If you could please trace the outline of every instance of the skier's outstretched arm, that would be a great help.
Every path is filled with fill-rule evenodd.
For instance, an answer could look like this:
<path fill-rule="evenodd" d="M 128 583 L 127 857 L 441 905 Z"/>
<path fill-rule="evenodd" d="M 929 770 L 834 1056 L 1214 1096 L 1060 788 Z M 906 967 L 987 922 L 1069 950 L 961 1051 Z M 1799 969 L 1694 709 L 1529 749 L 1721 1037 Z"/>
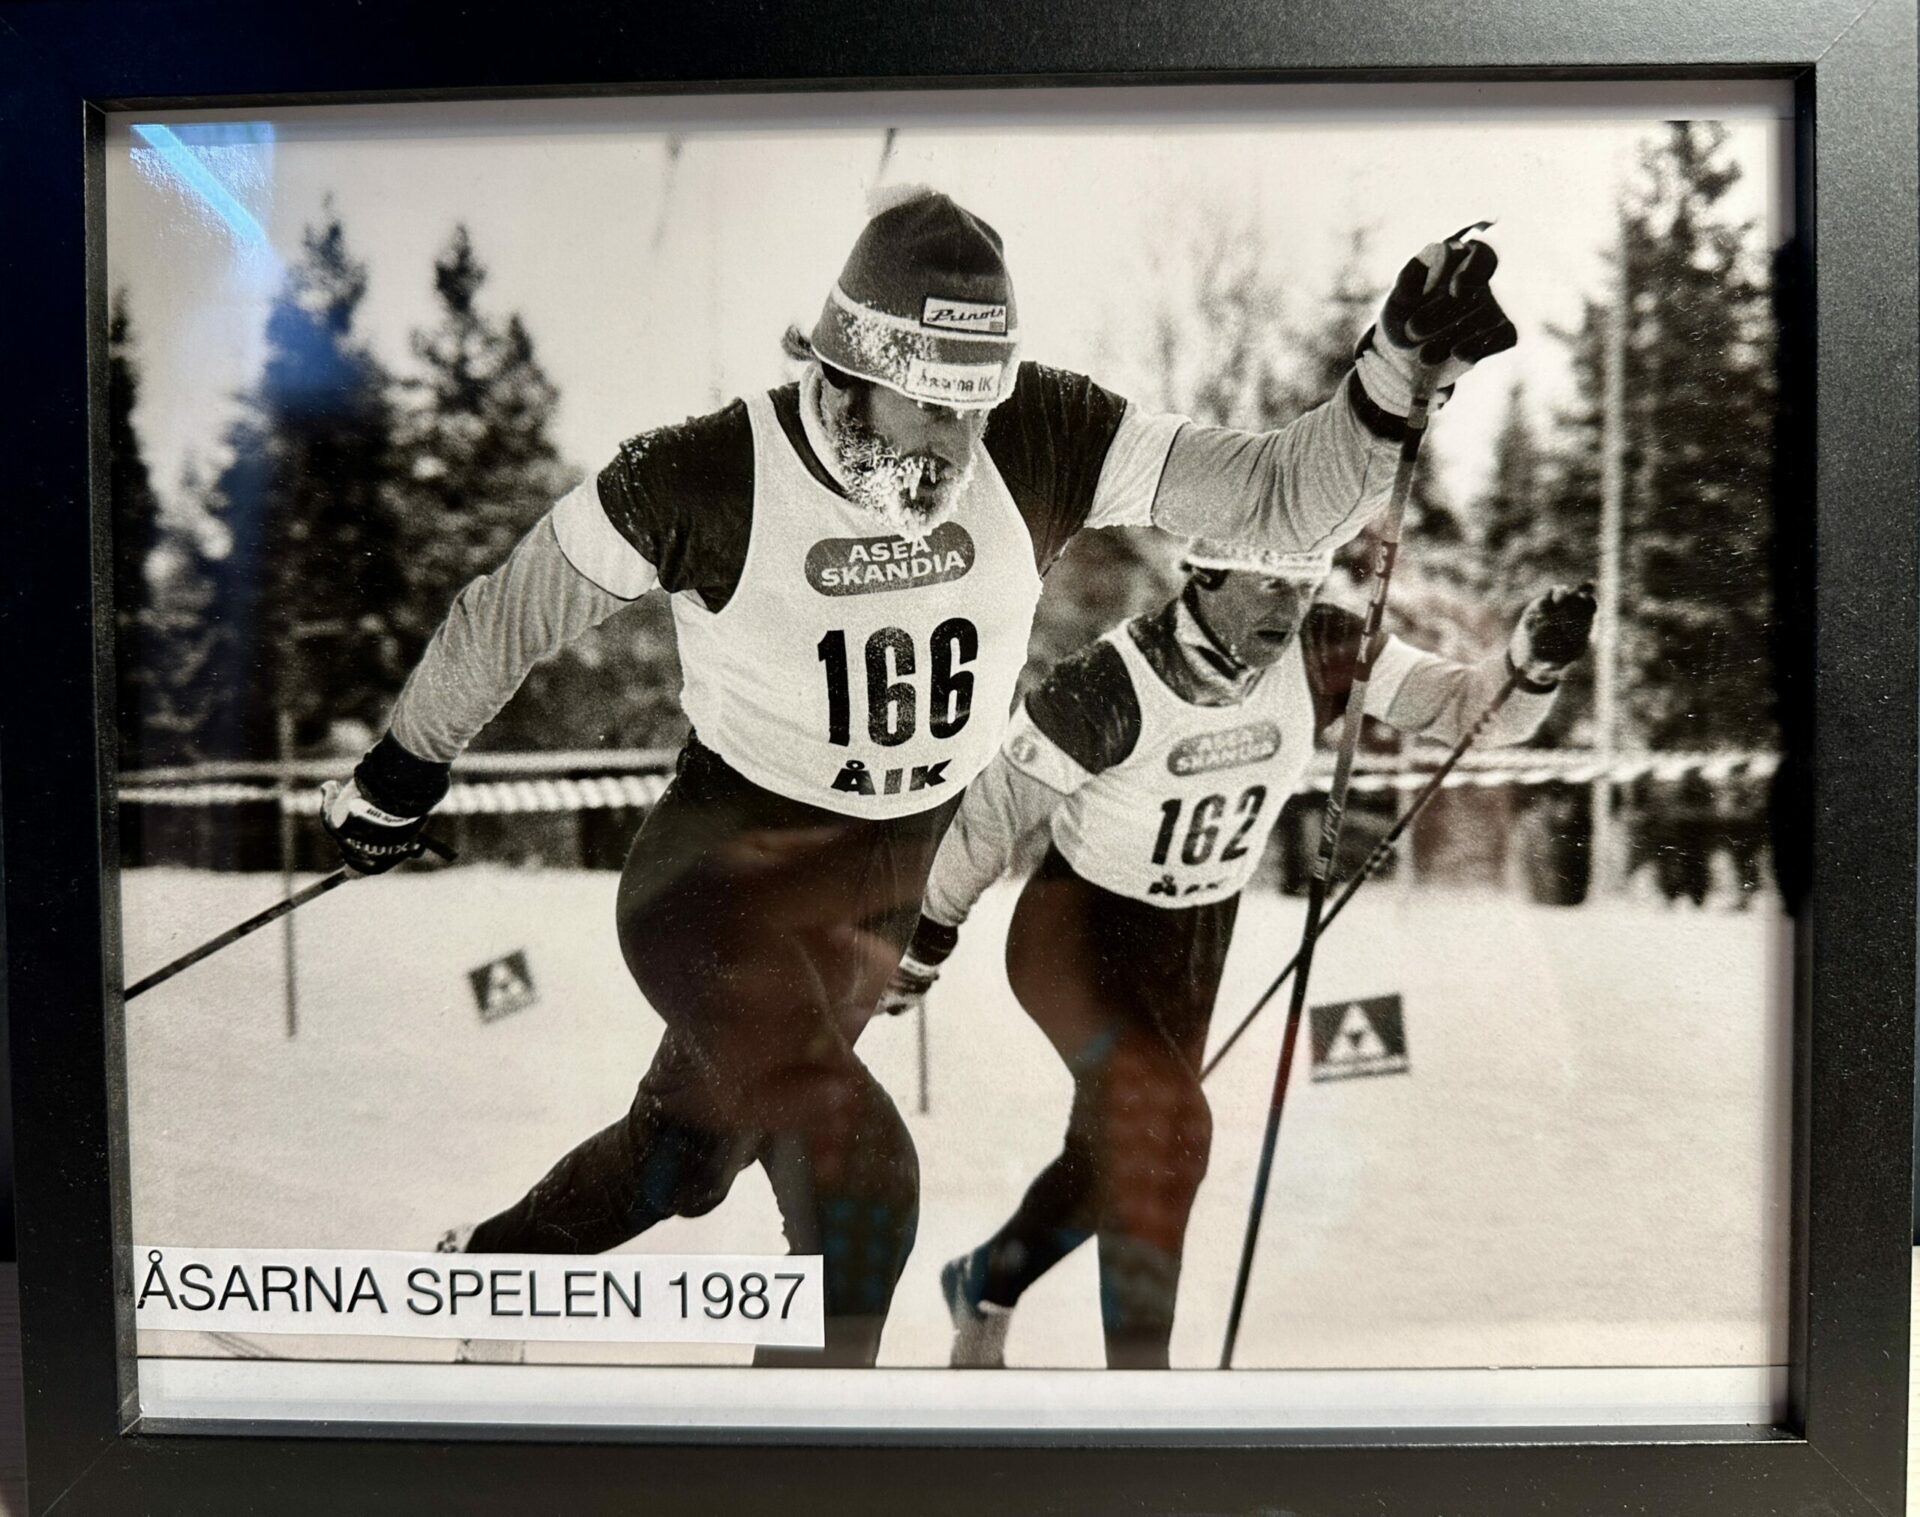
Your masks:
<path fill-rule="evenodd" d="M 396 862 L 449 786 L 449 766 L 513 695 L 534 665 L 653 589 L 697 595 L 709 607 L 736 582 L 750 527 L 752 440 L 746 406 L 738 401 L 719 411 L 642 434 L 623 444 L 610 464 L 561 498 L 498 568 L 463 589 L 399 696 L 387 732 L 346 783 L 330 783 L 323 791 L 323 818 L 350 866 L 371 873 Z"/>
<path fill-rule="evenodd" d="M 919 1004 L 957 943 L 958 931 L 981 894 L 1009 867 L 1022 839 L 1049 822 L 1060 806 L 1098 774 L 1129 757 L 1140 731 L 1140 707 L 1124 660 L 1112 642 L 1102 638 L 1059 663 L 1027 697 L 992 762 L 971 783 L 935 857 L 915 934 L 880 1003 L 881 1010 L 897 1014 Z"/>
<path fill-rule="evenodd" d="M 942 843 L 929 878 L 922 914 L 939 924 L 958 931 L 982 893 L 1009 868 L 1022 841 L 1044 826 L 1071 792 L 1014 765 L 1004 748 L 970 786 Z M 1045 741 L 1017 728 L 1012 741 L 1031 743 Z M 1065 782 L 1075 788 L 1087 778 L 1082 770 L 1080 779 Z"/>
<path fill-rule="evenodd" d="M 937 980 L 941 967 L 957 945 L 959 930 L 982 893 L 1010 867 L 1022 840 L 1046 825 L 1071 792 L 1092 777 L 1034 727 L 1025 712 L 1018 716 L 1006 744 L 968 788 L 935 856 L 915 934 L 881 997 L 878 1010 L 896 1015 L 915 1008 Z M 1019 752 L 1025 764 L 1016 764 L 1009 752 Z"/>
<path fill-rule="evenodd" d="M 518 689 L 532 668 L 652 588 L 652 579 L 630 568 L 619 596 L 581 571 L 566 551 L 560 533 L 574 537 L 577 557 L 581 528 L 603 520 L 591 480 L 566 496 L 527 534 L 498 568 L 471 581 L 458 595 L 397 700 L 390 719 L 390 735 L 412 755 L 443 765 L 456 759 Z M 633 567 L 640 561 L 629 551 L 623 561 Z"/>
<path fill-rule="evenodd" d="M 1258 433 L 1187 423 L 1168 447 L 1150 512 L 1151 524 L 1176 535 L 1264 545 L 1285 552 L 1315 552 L 1347 543 L 1386 505 L 1415 392 L 1428 393 L 1433 409 L 1445 403 L 1453 385 L 1480 360 L 1516 345 L 1517 334 L 1490 287 L 1498 256 L 1488 244 L 1470 239 L 1471 228 L 1429 246 L 1405 265 L 1374 326 L 1361 338 L 1354 366 L 1334 395 L 1280 430 Z"/>
<path fill-rule="evenodd" d="M 1531 737 L 1552 707 L 1566 672 L 1586 650 L 1596 607 L 1591 587 L 1556 586 L 1531 601 L 1519 617 L 1505 649 L 1473 664 L 1456 664 L 1391 637 L 1383 650 L 1369 694 L 1368 710 L 1399 730 L 1427 735 L 1449 744 L 1458 740 L 1490 705 L 1510 676 L 1516 679 L 1512 694 L 1483 731 L 1489 745 L 1515 744 Z"/>
<path fill-rule="evenodd" d="M 388 732 L 362 759 L 350 779 L 322 787 L 322 817 L 348 864 L 361 873 L 379 873 L 406 856 L 428 813 L 449 789 L 449 766 L 521 686 L 530 670 L 652 587 L 631 550 L 623 555 L 618 595 L 584 571 L 597 568 L 603 580 L 611 575 L 593 560 L 596 524 L 605 523 L 591 479 L 564 498 L 527 533 L 498 568 L 471 581 L 457 597 L 404 686 L 392 712 Z"/>

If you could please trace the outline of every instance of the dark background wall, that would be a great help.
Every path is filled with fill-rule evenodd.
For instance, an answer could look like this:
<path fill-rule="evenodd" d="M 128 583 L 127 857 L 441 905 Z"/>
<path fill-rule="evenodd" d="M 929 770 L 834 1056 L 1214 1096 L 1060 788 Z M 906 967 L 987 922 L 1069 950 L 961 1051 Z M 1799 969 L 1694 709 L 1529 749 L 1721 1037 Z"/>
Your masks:
<path fill-rule="evenodd" d="M 12 1098 L 8 1046 L 6 913 L 0 909 L 0 1077 L 0 1117 L 0 1260 L 15 1261 L 14 1183 Z M 5 899 L 5 868 L 4 837 L 0 834 L 0 903 Z"/>

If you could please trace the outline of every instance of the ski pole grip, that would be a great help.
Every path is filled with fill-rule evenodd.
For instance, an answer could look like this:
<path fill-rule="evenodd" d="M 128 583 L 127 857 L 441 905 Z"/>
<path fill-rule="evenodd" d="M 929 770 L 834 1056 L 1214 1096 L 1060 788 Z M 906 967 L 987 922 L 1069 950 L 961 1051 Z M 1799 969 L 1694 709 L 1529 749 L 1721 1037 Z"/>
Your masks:
<path fill-rule="evenodd" d="M 421 850 L 432 853 L 444 862 L 451 863 L 456 861 L 458 856 L 456 850 L 430 835 L 421 833 L 416 840 Z"/>

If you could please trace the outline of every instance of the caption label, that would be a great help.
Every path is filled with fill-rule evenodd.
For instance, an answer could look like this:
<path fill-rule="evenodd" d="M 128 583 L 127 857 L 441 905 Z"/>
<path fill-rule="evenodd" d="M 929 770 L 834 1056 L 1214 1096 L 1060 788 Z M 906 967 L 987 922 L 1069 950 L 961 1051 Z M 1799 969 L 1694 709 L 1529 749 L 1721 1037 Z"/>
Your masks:
<path fill-rule="evenodd" d="M 372 1251 L 217 1249 L 146 1246 L 136 1250 L 132 1277 L 136 1327 L 142 1329 L 597 1342 L 742 1344 L 806 1348 L 824 1345 L 821 1257 L 629 1255 L 474 1255 Z"/>

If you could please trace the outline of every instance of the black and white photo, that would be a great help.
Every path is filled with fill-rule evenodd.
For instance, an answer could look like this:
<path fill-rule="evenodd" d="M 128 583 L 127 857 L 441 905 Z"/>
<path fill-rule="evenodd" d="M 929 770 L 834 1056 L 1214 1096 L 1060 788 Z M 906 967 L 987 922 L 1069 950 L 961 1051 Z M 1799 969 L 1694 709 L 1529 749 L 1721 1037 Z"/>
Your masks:
<path fill-rule="evenodd" d="M 453 1417 L 670 1425 L 1343 1426 L 1768 1420 L 1787 1392 L 1793 931 L 1808 875 L 1774 801 L 1785 745 L 1776 253 L 1792 234 L 1790 97 L 1769 87 L 1649 86 L 1438 94 L 1366 86 L 309 107 L 116 117 L 106 183 L 128 1134 L 141 1396 L 185 1413 L 250 1393 L 309 1409 L 371 1396 Z"/>

